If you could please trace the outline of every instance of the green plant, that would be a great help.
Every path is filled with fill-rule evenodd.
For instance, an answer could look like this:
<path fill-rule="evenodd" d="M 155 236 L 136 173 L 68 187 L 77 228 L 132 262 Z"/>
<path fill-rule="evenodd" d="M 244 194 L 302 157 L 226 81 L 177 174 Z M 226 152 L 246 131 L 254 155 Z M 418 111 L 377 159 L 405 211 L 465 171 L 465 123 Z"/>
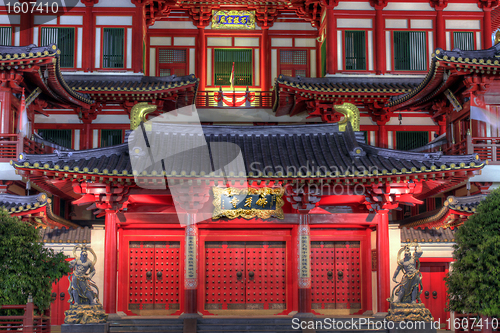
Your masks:
<path fill-rule="evenodd" d="M 475 212 L 456 232 L 453 256 L 456 261 L 452 264 L 452 269 L 445 279 L 449 294 L 448 309 L 454 311 L 466 313 L 473 313 L 488 316 L 500 316 L 500 271 L 500 189 L 492 191 L 481 203 Z"/>
<path fill-rule="evenodd" d="M 71 271 L 63 253 L 55 253 L 52 249 L 44 248 L 37 229 L 29 224 L 9 215 L 6 211 L 0 209 L 0 305 L 15 304 L 26 304 L 29 294 L 31 293 L 35 304 L 41 310 L 49 308 L 51 301 L 52 283 Z"/>

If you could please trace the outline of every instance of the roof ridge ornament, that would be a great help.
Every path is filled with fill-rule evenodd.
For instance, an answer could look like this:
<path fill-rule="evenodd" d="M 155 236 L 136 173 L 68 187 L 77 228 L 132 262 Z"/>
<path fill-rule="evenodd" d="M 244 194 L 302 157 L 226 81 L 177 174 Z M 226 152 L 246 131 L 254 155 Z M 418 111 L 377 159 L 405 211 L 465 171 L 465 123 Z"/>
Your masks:
<path fill-rule="evenodd" d="M 150 105 L 146 102 L 141 102 L 133 106 L 130 112 L 130 130 L 134 130 L 139 126 L 141 122 L 146 122 L 146 118 L 147 114 L 151 113 L 157 110 L 157 105 Z"/>
<path fill-rule="evenodd" d="M 335 105 L 333 106 L 336 112 L 343 114 L 345 116 L 343 120 L 339 121 L 339 130 L 343 132 L 346 130 L 347 122 L 350 122 L 352 127 L 353 131 L 360 131 L 360 112 L 358 108 L 354 104 L 348 103 L 344 103 L 341 105 Z"/>

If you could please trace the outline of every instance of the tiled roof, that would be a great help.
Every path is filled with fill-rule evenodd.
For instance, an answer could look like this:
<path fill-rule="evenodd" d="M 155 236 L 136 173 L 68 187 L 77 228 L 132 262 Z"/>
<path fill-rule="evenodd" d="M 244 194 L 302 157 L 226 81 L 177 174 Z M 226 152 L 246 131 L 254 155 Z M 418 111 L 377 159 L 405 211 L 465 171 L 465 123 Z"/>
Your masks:
<path fill-rule="evenodd" d="M 66 79 L 70 88 L 74 91 L 84 91 L 89 93 L 112 92 L 147 92 L 149 93 L 171 89 L 197 83 L 198 79 L 192 74 L 191 75 L 178 77 L 174 75 L 170 76 L 160 77 L 129 75 L 67 75 Z"/>
<path fill-rule="evenodd" d="M 455 242 L 455 235 L 456 229 L 446 228 L 447 229 L 424 228 L 402 228 L 400 233 L 401 237 L 401 242 L 404 243 L 418 242 L 419 243 L 446 243 Z"/>
<path fill-rule="evenodd" d="M 59 228 L 39 228 L 40 235 L 41 237 L 41 241 L 45 243 L 91 243 L 91 230 L 89 227 L 69 228 Z"/>
<path fill-rule="evenodd" d="M 457 214 L 464 215 L 464 219 L 474 213 L 475 213 L 476 209 L 479 204 L 487 195 L 479 194 L 479 195 L 460 197 L 449 196 L 445 202 L 444 201 L 443 207 L 407 218 L 401 221 L 400 224 L 403 227 L 409 227 L 424 226 L 422 225 L 437 227 L 435 228 L 453 226 L 457 225 L 456 221 L 450 221 L 448 217 L 452 214 Z M 459 221 L 460 225 L 463 221 Z"/>
<path fill-rule="evenodd" d="M 374 147 L 363 143 L 361 132 L 356 135 L 349 125 L 344 133 L 338 130 L 338 124 L 316 124 L 292 126 L 268 126 L 264 127 L 244 126 L 203 126 L 204 137 L 197 133 L 200 127 L 192 125 L 152 123 L 152 132 L 148 132 L 148 139 L 152 146 L 152 153 L 158 161 L 176 151 L 180 152 L 176 157 L 164 160 L 166 176 L 177 177 L 224 177 L 219 173 L 212 172 L 225 165 L 226 175 L 238 177 L 243 175 L 253 178 L 364 178 L 402 176 L 481 168 L 484 164 L 477 155 L 447 156 L 440 153 L 414 153 Z M 135 162 L 136 170 L 142 170 L 141 165 L 148 162 L 148 151 L 137 142 L 143 135 L 130 135 L 134 147 L 131 156 L 127 144 L 110 147 L 55 154 L 33 155 L 23 154 L 14 164 L 17 169 L 33 170 L 37 169 L 65 175 L 100 175 L 106 177 L 133 178 L 131 159 Z M 164 175 L 161 163 L 141 173 L 145 176 Z M 230 163 L 236 156 L 236 147 L 228 144 L 238 145 L 245 164 Z M 204 140 L 211 145 L 209 151 L 197 147 L 196 142 Z"/>
<path fill-rule="evenodd" d="M 0 46 L 0 70 L 20 69 L 25 70 L 24 75 L 25 81 L 27 81 L 32 85 L 40 87 L 44 95 L 55 101 L 66 103 L 76 104 L 79 106 L 88 106 L 94 102 L 91 99 L 84 95 L 70 89 L 66 83 L 60 71 L 60 51 L 55 44 L 39 47 L 34 44 L 26 46 Z M 47 70 L 46 74 L 42 73 Z"/>
<path fill-rule="evenodd" d="M 6 194 L 0 194 L 0 207 L 7 210 L 10 214 L 14 213 L 27 212 L 31 210 L 37 209 L 44 206 L 48 204 L 48 198 L 45 193 L 41 193 L 37 195 L 27 196 L 14 195 Z"/>

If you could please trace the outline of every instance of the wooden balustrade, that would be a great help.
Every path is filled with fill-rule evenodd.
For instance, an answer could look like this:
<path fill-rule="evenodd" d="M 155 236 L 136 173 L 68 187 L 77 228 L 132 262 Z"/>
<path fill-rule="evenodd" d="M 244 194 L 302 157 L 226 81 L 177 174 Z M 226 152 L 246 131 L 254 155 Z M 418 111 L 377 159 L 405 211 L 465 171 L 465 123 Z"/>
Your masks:
<path fill-rule="evenodd" d="M 500 137 L 472 137 L 471 135 L 467 135 L 466 138 L 459 142 L 451 145 L 447 148 L 443 150 L 445 154 L 453 155 L 478 154 L 481 160 L 488 160 L 489 165 L 500 165 Z"/>
<path fill-rule="evenodd" d="M 35 310 L 39 309 L 31 302 L 29 302 L 24 305 L 1 305 L 0 310 L 24 310 L 24 315 L 0 316 L 0 332 L 20 331 L 26 333 L 51 333 L 50 310 L 45 310 L 42 315 L 35 315 Z"/>
<path fill-rule="evenodd" d="M 196 98 L 196 108 L 233 108 L 237 107 L 244 108 L 270 108 L 273 106 L 274 96 L 274 92 L 270 91 L 217 91 L 198 91 Z"/>
<path fill-rule="evenodd" d="M 0 134 L 0 162 L 8 162 L 13 159 L 17 159 L 18 153 L 22 151 L 22 140 L 19 140 L 18 134 Z"/>

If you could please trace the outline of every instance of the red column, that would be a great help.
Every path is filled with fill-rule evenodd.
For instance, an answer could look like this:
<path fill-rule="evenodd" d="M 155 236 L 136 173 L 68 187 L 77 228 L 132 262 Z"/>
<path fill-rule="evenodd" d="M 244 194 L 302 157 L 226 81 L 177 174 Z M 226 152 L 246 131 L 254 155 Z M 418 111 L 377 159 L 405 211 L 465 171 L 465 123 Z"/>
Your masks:
<path fill-rule="evenodd" d="M 311 260 L 310 239 L 310 231 L 309 222 L 310 218 L 308 211 L 302 212 L 299 210 L 300 213 L 299 218 L 299 224 L 297 236 L 298 238 L 295 243 L 299 245 L 297 250 L 299 259 L 297 267 L 297 275 L 299 292 L 298 295 L 298 312 L 296 316 L 312 315 L 311 306 L 311 271 L 310 264 Z"/>
<path fill-rule="evenodd" d="M 195 213 L 187 213 L 187 222 L 185 230 L 185 246 L 184 250 L 185 254 L 184 263 L 184 270 L 185 306 L 184 313 L 188 316 L 198 316 L 197 309 L 197 298 L 198 276 L 198 262 L 197 258 L 198 250 L 198 229 L 195 223 L 196 215 Z"/>
<path fill-rule="evenodd" d="M 198 91 L 205 91 L 207 79 L 206 76 L 207 70 L 206 72 L 207 55 L 206 53 L 207 51 L 205 33 L 205 26 L 198 26 L 198 42 L 197 40 L 198 48 L 197 53 L 199 56 L 197 63 L 198 63 L 196 76 L 200 79 Z"/>
<path fill-rule="evenodd" d="M 491 21 L 491 13 L 492 9 L 493 8 L 484 6 L 483 9 L 484 14 L 483 23 L 483 45 L 482 49 L 487 49 L 491 47 L 492 47 L 492 41 L 491 34 L 492 36 Z"/>
<path fill-rule="evenodd" d="M 388 211 L 384 210 L 378 212 L 379 218 L 377 229 L 377 281 L 377 312 L 388 312 L 389 303 L 387 299 L 390 295 L 390 261 L 389 240 Z"/>
<path fill-rule="evenodd" d="M 382 123 L 384 124 L 379 124 L 379 128 L 377 134 L 377 146 L 383 148 L 388 148 L 388 135 L 387 130 L 385 124 L 386 122 Z"/>
<path fill-rule="evenodd" d="M 133 3 L 135 3 L 136 7 L 136 12 L 133 18 L 134 24 L 132 28 L 132 50 L 137 50 L 140 52 L 132 52 L 132 55 L 126 55 L 128 56 L 132 56 L 132 70 L 136 73 L 144 71 L 143 66 L 143 56 L 144 40 L 143 40 L 145 32 L 145 17 L 144 13 L 145 9 L 144 3 L 137 1 Z"/>
<path fill-rule="evenodd" d="M 91 122 L 84 122 L 83 127 L 81 134 L 80 146 L 80 150 L 89 149 L 93 148 L 92 147 L 92 141 L 93 135 L 91 127 Z"/>
<path fill-rule="evenodd" d="M 260 83 L 262 91 L 269 91 L 272 78 L 270 76 L 270 71 L 271 65 L 269 62 L 269 57 L 270 53 L 269 48 L 269 42 L 268 27 L 263 25 L 262 30 L 262 36 L 260 48 L 260 61 L 261 83 Z"/>
<path fill-rule="evenodd" d="M 25 46 L 29 45 L 33 43 L 33 30 L 32 28 L 33 16 L 29 10 L 27 13 L 23 13 L 20 17 L 20 46 Z M 38 44 L 38 40 L 37 42 L 34 44 Z"/>
<path fill-rule="evenodd" d="M 93 1 L 84 1 L 86 7 L 83 22 L 85 29 L 83 29 L 83 36 L 82 47 L 83 45 L 82 54 L 82 69 L 86 72 L 90 72 L 94 70 L 95 48 L 95 21 L 94 16 L 92 12 L 93 6 Z"/>
<path fill-rule="evenodd" d="M 9 88 L 0 87 L 0 103 L 1 101 L 0 108 L 0 133 L 5 134 L 12 134 L 14 129 L 12 127 L 11 99 L 11 92 Z"/>
<path fill-rule="evenodd" d="M 327 42 L 326 49 L 326 72 L 329 74 L 335 74 L 337 70 L 336 63 L 337 65 L 337 40 L 336 21 L 334 13 L 334 6 L 330 6 L 326 8 L 326 44 Z"/>
<path fill-rule="evenodd" d="M 437 6 L 436 4 L 435 9 L 437 13 L 436 20 L 436 48 L 439 48 L 446 49 L 446 40 L 445 21 L 443 15 L 443 10 L 446 6 L 447 5 L 441 6 Z"/>
<path fill-rule="evenodd" d="M 385 24 L 384 19 L 382 13 L 383 8 L 388 4 L 385 2 L 379 1 L 375 6 L 376 13 L 375 18 L 375 42 L 374 47 L 375 45 L 376 67 L 376 74 L 386 74 L 385 55 Z"/>
<path fill-rule="evenodd" d="M 105 247 L 104 270 L 104 279 L 103 302 L 105 313 L 116 313 L 117 283 L 117 226 L 116 211 L 106 211 L 105 220 Z"/>

